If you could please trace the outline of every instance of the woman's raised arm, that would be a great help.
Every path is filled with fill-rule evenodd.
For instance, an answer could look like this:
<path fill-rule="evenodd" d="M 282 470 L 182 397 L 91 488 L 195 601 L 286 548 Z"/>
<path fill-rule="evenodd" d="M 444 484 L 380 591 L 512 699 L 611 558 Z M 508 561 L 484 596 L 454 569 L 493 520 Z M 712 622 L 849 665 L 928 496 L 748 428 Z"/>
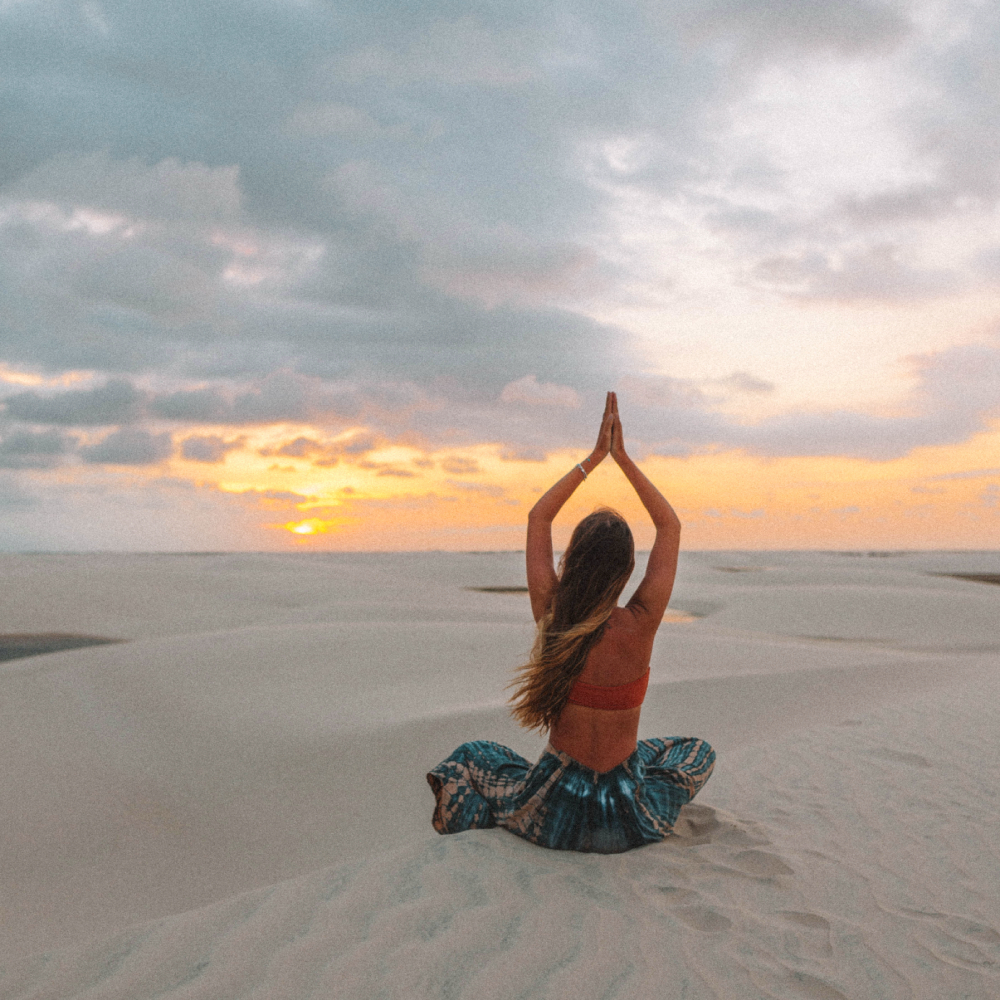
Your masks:
<path fill-rule="evenodd" d="M 607 455 L 611 449 L 613 416 L 613 394 L 608 392 L 603 418 L 596 445 L 590 456 L 555 483 L 535 504 L 528 516 L 526 548 L 526 562 L 527 580 L 533 616 L 536 622 L 547 612 L 557 580 L 555 569 L 551 530 L 552 522 L 566 502 L 583 480 Z"/>
<path fill-rule="evenodd" d="M 646 620 L 653 629 L 659 626 L 668 604 L 677 568 L 681 523 L 670 504 L 625 452 L 616 396 L 611 393 L 613 424 L 611 454 L 635 490 L 656 528 L 655 541 L 648 560 L 646 574 L 627 605 L 629 609 Z"/>

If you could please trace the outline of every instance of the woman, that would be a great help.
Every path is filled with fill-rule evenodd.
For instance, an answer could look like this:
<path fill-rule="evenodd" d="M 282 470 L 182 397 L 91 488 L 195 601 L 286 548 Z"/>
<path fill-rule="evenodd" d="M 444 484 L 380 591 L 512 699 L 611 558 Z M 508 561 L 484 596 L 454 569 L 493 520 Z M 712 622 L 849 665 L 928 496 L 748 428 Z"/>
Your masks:
<path fill-rule="evenodd" d="M 512 702 L 514 715 L 526 728 L 548 730 L 549 745 L 534 766 L 508 748 L 486 740 L 465 743 L 426 776 L 438 801 L 432 823 L 441 834 L 500 825 L 537 844 L 550 848 L 615 853 L 662 839 L 671 832 L 681 806 L 692 799 L 711 774 L 716 754 L 708 744 L 697 738 L 637 739 L 640 708 L 646 691 L 653 641 L 669 600 L 677 565 L 680 523 L 670 505 L 625 452 L 615 393 L 609 393 L 597 445 L 589 458 L 569 472 L 538 501 L 529 515 L 526 550 L 527 576 L 531 606 L 539 630 L 529 662 L 520 669 Z M 551 523 L 574 491 L 609 452 L 632 485 L 657 529 L 644 579 L 625 608 L 616 605 L 634 567 L 634 542 L 626 521 L 613 511 L 601 508 L 577 524 L 557 574 L 553 566 Z"/>

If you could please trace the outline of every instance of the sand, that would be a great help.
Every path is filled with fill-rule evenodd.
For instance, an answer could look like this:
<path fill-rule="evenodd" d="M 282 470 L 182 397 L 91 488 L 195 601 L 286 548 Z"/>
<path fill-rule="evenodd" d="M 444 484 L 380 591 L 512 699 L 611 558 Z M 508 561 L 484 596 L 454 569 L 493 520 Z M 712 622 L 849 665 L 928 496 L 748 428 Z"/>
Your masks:
<path fill-rule="evenodd" d="M 3 556 L 0 632 L 72 632 L 130 641 L 9 660 L 0 667 L 0 811 L 6 860 L 0 871 L 0 997 L 290 997 L 995 997 L 1000 994 L 1000 632 L 1000 589 L 969 578 L 996 576 L 1000 554 L 684 553 L 669 621 L 658 636 L 640 735 L 700 735 L 716 745 L 720 763 L 700 798 L 683 811 L 677 836 L 662 844 L 608 857 L 547 852 L 499 830 L 438 837 L 429 826 L 432 799 L 422 774 L 464 739 L 497 738 L 534 757 L 543 741 L 512 726 L 503 706 L 505 685 L 533 638 L 519 554 L 399 555 Z"/>

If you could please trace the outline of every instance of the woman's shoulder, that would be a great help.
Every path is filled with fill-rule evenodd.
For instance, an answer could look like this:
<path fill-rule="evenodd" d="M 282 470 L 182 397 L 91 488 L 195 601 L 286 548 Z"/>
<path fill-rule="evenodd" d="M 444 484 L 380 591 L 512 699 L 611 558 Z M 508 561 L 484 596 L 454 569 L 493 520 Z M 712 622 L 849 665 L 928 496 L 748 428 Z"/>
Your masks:
<path fill-rule="evenodd" d="M 603 635 L 595 648 L 591 651 L 586 665 L 580 676 L 580 680 L 600 686 L 615 686 L 634 681 L 648 668 L 651 645 L 626 608 L 616 608 L 609 619 Z"/>
<path fill-rule="evenodd" d="M 648 638 L 649 630 L 649 623 L 646 616 L 636 613 L 634 606 L 615 607 L 608 621 L 608 629 L 623 640 L 627 641 L 631 639 L 640 640 Z"/>

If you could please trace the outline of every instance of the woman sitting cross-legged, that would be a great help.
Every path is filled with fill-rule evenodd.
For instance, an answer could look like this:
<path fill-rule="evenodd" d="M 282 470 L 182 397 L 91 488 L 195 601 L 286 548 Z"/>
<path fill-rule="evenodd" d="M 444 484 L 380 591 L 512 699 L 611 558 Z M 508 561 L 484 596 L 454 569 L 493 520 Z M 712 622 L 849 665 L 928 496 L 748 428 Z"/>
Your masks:
<path fill-rule="evenodd" d="M 437 799 L 432 824 L 441 834 L 499 826 L 537 844 L 558 849 L 614 853 L 663 839 L 674 827 L 680 808 L 694 797 L 711 774 L 716 754 L 705 741 L 687 736 L 637 740 L 640 712 L 648 681 L 653 641 L 669 600 L 677 564 L 680 524 L 670 505 L 625 452 L 615 394 L 609 393 L 598 441 L 592 455 L 553 486 L 535 505 L 528 518 L 526 554 L 529 594 L 538 632 L 529 662 L 520 669 L 512 702 L 513 715 L 527 728 L 548 731 L 548 746 L 534 765 L 506 747 L 488 740 L 465 743 L 426 776 Z M 550 524 L 588 473 L 610 453 L 631 483 L 657 529 L 644 578 L 625 608 L 616 605 L 634 567 L 634 543 L 628 524 L 616 512 L 601 508 L 578 523 L 556 574 Z"/>

